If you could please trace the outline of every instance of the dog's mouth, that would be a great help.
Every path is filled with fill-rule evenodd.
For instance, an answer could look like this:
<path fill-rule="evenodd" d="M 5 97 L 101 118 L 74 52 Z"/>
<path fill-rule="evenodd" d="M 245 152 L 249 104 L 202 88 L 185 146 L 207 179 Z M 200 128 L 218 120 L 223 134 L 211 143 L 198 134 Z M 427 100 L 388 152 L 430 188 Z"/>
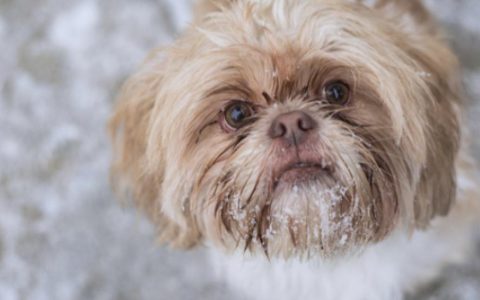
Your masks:
<path fill-rule="evenodd" d="M 310 161 L 298 161 L 286 164 L 278 169 L 275 173 L 274 180 L 274 189 L 278 189 L 280 187 L 284 188 L 285 187 L 292 187 L 301 184 L 320 180 L 326 176 L 332 175 L 332 165 L 322 160 L 318 162 Z"/>

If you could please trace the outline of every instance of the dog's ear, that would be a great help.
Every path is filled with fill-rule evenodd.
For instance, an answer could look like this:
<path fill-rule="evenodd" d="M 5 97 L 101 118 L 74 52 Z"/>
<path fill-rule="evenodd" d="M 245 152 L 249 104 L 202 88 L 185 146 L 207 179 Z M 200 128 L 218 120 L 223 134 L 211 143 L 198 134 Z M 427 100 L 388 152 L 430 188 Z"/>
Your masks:
<path fill-rule="evenodd" d="M 150 218 L 158 229 L 160 242 L 167 242 L 176 247 L 187 248 L 191 247 L 199 241 L 199 233 L 184 229 L 162 211 L 162 188 L 164 172 L 164 158 L 162 153 L 156 153 L 155 166 L 153 170 L 146 154 L 153 119 L 154 107 L 163 105 L 161 99 L 163 55 L 161 50 L 153 51 L 138 72 L 129 78 L 122 88 L 113 115 L 110 120 L 109 127 L 113 148 L 113 160 L 111 170 L 111 179 L 114 190 L 122 198 L 133 198 L 136 206 Z"/>
<path fill-rule="evenodd" d="M 414 217 L 416 227 L 425 228 L 435 216 L 443 216 L 447 215 L 456 197 L 456 162 L 459 150 L 461 109 L 464 97 L 460 81 L 459 62 L 446 43 L 439 25 L 429 12 L 421 0 L 404 1 L 398 0 L 376 0 L 373 7 L 395 23 L 398 27 L 416 39 L 417 42 L 399 45 L 406 50 L 415 63 L 418 79 L 423 85 L 423 98 L 419 95 L 417 100 L 427 104 L 424 109 L 423 141 L 413 141 L 412 149 L 423 149 L 424 157 L 416 161 L 423 161 L 420 174 L 415 175 L 416 179 L 411 179 L 417 182 L 413 206 L 407 209 L 409 215 Z M 408 111 L 414 111 L 416 107 L 410 107 Z"/>
<path fill-rule="evenodd" d="M 458 78 L 456 61 L 453 56 L 445 55 L 438 59 L 438 67 L 442 63 L 446 69 L 443 73 L 441 68 L 435 68 L 433 73 L 429 73 L 428 84 L 434 100 L 434 104 L 427 112 L 428 135 L 427 142 L 427 160 L 420 178 L 415 205 L 415 215 L 417 226 L 425 227 L 433 217 L 447 215 L 457 195 L 456 170 L 460 147 L 460 111 L 461 103 L 464 97 Z"/>
<path fill-rule="evenodd" d="M 456 169 L 460 146 L 460 136 L 461 110 L 465 97 L 460 79 L 460 72 L 458 60 L 441 38 L 437 38 L 421 45 L 411 46 L 410 53 L 420 65 L 419 77 L 425 83 L 428 99 L 420 99 L 429 103 L 425 110 L 425 132 L 426 160 L 419 179 L 414 207 L 416 226 L 422 228 L 428 225 L 434 216 L 444 216 L 448 214 L 457 195 L 456 176 Z"/>

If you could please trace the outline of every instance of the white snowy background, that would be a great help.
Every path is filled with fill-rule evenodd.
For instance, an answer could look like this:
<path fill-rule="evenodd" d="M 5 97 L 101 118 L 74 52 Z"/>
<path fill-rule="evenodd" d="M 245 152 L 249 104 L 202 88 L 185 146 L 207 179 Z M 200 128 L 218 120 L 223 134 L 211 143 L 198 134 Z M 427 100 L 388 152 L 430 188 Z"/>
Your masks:
<path fill-rule="evenodd" d="M 214 280 L 202 250 L 186 252 L 173 251 L 156 245 L 152 228 L 131 206 L 121 206 L 112 196 L 108 182 L 109 146 L 106 130 L 106 123 L 117 91 L 123 80 L 138 66 L 150 48 L 170 42 L 189 21 L 190 0 L 0 0 L 0 300 L 139 299 L 234 299 L 224 285 Z M 473 132 L 475 153 L 480 157 L 479 125 L 474 122 L 480 119 L 480 86 L 480 0 L 427 0 L 429 5 L 447 29 L 452 43 L 462 60 L 466 84 L 473 103 L 469 111 Z M 476 259 L 462 266 L 452 266 L 446 269 L 441 279 L 416 295 L 411 295 L 411 299 L 480 299 L 480 241 Z"/>

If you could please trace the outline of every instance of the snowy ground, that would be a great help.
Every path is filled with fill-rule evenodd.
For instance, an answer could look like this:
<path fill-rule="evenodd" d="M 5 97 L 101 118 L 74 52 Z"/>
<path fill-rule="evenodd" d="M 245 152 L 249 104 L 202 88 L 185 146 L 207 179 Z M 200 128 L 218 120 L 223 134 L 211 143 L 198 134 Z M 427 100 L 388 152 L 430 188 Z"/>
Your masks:
<path fill-rule="evenodd" d="M 108 183 L 109 146 L 105 131 L 105 125 L 116 91 L 123 80 L 137 66 L 148 50 L 155 46 L 169 42 L 188 21 L 189 0 L 69 0 L 0 0 L 0 9 L 0 140 L 0 299 L 68 300 L 75 299 L 229 299 L 227 288 L 212 279 L 202 251 L 180 253 L 156 246 L 151 226 L 130 207 L 121 207 L 112 197 Z M 477 0 L 428 0 L 430 5 L 448 28 L 452 41 L 464 64 L 466 81 L 472 99 L 480 99 L 480 5 Z M 477 259 L 465 266 L 448 268 L 443 279 L 411 299 L 480 299 L 480 250 Z M 469 110 L 472 120 L 479 119 L 480 105 Z M 472 122 L 475 138 L 480 126 Z M 476 140 L 476 153 L 480 154 L 480 143 Z"/>

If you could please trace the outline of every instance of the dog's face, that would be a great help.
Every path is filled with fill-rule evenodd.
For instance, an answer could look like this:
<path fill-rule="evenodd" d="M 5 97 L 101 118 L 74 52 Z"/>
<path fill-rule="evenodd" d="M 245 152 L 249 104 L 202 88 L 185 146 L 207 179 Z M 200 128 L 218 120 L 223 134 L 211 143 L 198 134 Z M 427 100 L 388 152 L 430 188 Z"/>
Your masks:
<path fill-rule="evenodd" d="M 204 238 L 223 248 L 266 252 L 271 256 L 337 255 L 383 239 L 396 227 L 403 226 L 409 229 L 426 226 L 435 215 L 446 214 L 455 195 L 454 167 L 458 138 L 458 98 L 454 74 L 455 59 L 444 45 L 428 33 L 403 31 L 373 10 L 348 4 L 297 4 L 276 0 L 273 5 L 240 3 L 211 17 L 191 30 L 170 49 L 154 54 L 144 67 L 126 86 L 123 94 L 124 100 L 113 119 L 113 127 L 117 130 L 117 160 L 113 171 L 126 175 L 139 204 L 147 208 L 165 238 L 181 245 L 192 245 Z"/>

